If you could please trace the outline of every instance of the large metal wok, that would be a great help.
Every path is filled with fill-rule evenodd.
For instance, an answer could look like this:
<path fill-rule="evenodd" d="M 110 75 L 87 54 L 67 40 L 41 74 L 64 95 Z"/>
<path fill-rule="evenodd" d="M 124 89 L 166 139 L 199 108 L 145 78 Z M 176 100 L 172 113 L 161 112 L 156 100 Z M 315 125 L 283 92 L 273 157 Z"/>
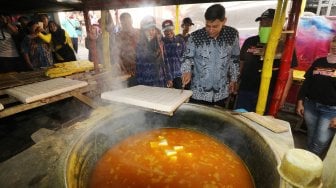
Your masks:
<path fill-rule="evenodd" d="M 105 151 L 106 151 L 113 145 L 133 134 L 135 134 L 141 131 L 155 129 L 164 127 L 185 128 L 199 131 L 205 134 L 215 138 L 227 145 L 240 156 L 240 157 L 247 165 L 254 180 L 256 187 L 269 188 L 273 188 L 280 187 L 280 178 L 276 170 L 277 164 L 277 157 L 271 148 L 259 133 L 249 126 L 229 113 L 222 110 L 198 105 L 188 104 L 184 104 L 175 112 L 174 116 L 170 117 L 152 112 L 144 111 L 131 108 L 122 108 L 123 110 L 99 121 L 97 125 L 84 134 L 78 141 L 72 149 L 67 158 L 67 162 L 65 172 L 65 179 L 67 187 L 73 188 L 76 187 L 86 187 L 92 170 L 95 164 Z"/>

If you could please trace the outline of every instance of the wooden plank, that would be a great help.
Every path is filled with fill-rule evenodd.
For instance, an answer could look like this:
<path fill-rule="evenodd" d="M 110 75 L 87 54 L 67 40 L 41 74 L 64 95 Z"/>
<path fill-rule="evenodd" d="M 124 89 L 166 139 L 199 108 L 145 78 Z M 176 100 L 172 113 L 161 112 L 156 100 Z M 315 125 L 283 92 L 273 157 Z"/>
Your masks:
<path fill-rule="evenodd" d="M 50 78 L 44 75 L 45 70 L 37 70 L 39 71 L 35 71 L 16 73 L 8 73 L 0 74 L 0 89 L 5 89 L 19 86 L 36 82 L 50 79 Z"/>
<path fill-rule="evenodd" d="M 48 99 L 48 100 L 34 102 L 32 103 L 23 104 L 7 108 L 4 110 L 0 112 L 0 118 L 6 117 L 17 113 L 25 111 L 42 106 L 47 104 L 61 100 L 73 96 L 69 93 L 65 93 L 63 94 L 49 98 Z"/>
<path fill-rule="evenodd" d="M 5 90 L 5 93 L 16 98 L 22 102 L 25 103 L 29 103 L 53 96 L 79 88 L 88 85 L 88 83 L 84 81 L 74 80 L 66 78 L 54 78 L 56 79 L 51 79 L 46 81 L 38 82 L 31 84 L 16 87 L 8 89 Z"/>
<path fill-rule="evenodd" d="M 78 92 L 71 92 L 72 96 L 76 98 L 82 102 L 95 109 L 99 107 L 99 106 L 95 101 L 88 97 Z"/>
<path fill-rule="evenodd" d="M 20 102 L 18 100 L 10 96 L 9 96 L 5 98 L 1 98 L 0 101 L 0 103 L 4 104 L 2 105 L 12 104 L 10 103 Z"/>
<path fill-rule="evenodd" d="M 5 110 L 0 111 L 0 118 L 6 117 L 17 113 L 32 109 L 38 107 L 48 104 L 71 97 L 73 96 L 71 92 L 68 92 L 55 96 L 42 100 L 31 103 L 23 104 L 3 109 Z M 97 89 L 95 88 L 97 87 L 93 86 L 90 85 L 85 87 L 77 89 L 76 90 L 77 92 L 82 93 L 83 93 Z"/>
<path fill-rule="evenodd" d="M 25 84 L 24 83 L 23 81 L 15 80 L 10 80 L 8 81 L 1 81 L 0 84 L 0 89 L 5 89 L 18 86 L 21 85 Z"/>
<path fill-rule="evenodd" d="M 276 119 L 274 117 L 268 116 L 263 116 L 258 114 L 254 112 L 247 112 L 245 113 L 241 113 L 241 115 L 247 118 L 272 131 L 276 133 L 286 132 L 289 131 L 288 127 L 282 125 L 282 120 Z"/>
<path fill-rule="evenodd" d="M 181 105 L 191 97 L 193 91 L 187 90 L 181 91 L 183 90 L 176 89 L 146 86 L 142 85 L 138 85 L 133 87 L 106 92 L 102 93 L 101 98 L 112 102 L 116 102 L 141 107 L 155 112 L 159 112 L 164 114 L 173 115 L 173 112 Z"/>
<path fill-rule="evenodd" d="M 14 77 L 19 80 L 36 79 L 45 80 L 50 78 L 45 75 L 45 70 L 38 70 L 36 71 L 22 72 L 15 75 Z"/>

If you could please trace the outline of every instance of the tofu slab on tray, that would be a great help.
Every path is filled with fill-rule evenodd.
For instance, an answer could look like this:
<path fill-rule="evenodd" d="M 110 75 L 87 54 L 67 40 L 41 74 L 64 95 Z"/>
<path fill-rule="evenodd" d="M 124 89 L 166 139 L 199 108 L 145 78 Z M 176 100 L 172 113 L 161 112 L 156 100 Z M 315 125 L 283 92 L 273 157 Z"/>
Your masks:
<path fill-rule="evenodd" d="M 105 92 L 101 94 L 101 98 L 109 101 L 114 102 L 137 106 L 138 107 L 172 116 L 175 110 L 192 96 L 192 91 L 188 90 L 184 90 L 168 88 L 155 87 L 140 85 L 136 86 L 122 89 Z"/>

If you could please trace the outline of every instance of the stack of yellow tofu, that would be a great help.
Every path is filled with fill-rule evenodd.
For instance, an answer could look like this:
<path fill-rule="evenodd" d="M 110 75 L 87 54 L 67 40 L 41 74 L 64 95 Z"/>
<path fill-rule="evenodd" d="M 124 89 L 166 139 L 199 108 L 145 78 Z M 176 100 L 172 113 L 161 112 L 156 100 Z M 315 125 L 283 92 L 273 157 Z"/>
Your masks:
<path fill-rule="evenodd" d="M 94 63 L 88 60 L 80 60 L 78 61 L 73 61 L 61 63 L 54 64 L 54 67 L 47 70 L 45 74 L 49 77 L 52 78 L 60 77 L 70 75 L 75 73 L 88 71 L 94 69 Z"/>

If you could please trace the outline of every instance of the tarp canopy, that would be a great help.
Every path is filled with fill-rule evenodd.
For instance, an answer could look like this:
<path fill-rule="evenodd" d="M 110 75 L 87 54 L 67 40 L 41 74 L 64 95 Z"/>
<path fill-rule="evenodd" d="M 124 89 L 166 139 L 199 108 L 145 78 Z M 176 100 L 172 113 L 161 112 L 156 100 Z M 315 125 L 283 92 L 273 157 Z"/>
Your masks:
<path fill-rule="evenodd" d="M 169 5 L 192 4 L 200 3 L 223 2 L 228 2 L 234 0 L 224 0 L 220 1 L 212 0 L 211 1 L 205 0 L 0 0 L 1 7 L 0 9 L 0 13 L 28 13 L 47 12 L 70 11 L 92 10 L 109 9 L 134 8 L 144 6 L 160 6 Z M 245 1 L 247 0 L 240 0 Z"/>

